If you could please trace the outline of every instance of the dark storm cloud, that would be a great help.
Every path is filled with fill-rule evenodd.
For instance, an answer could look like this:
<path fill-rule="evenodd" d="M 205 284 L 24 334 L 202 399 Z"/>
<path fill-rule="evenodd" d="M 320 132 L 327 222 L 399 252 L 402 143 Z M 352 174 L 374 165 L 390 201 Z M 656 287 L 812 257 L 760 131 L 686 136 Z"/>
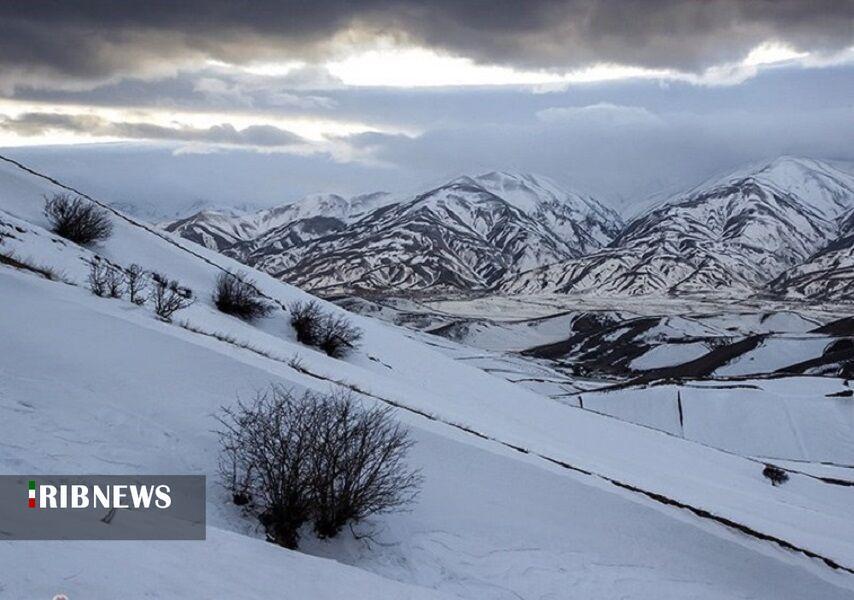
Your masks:
<path fill-rule="evenodd" d="M 319 58 L 328 55 L 334 35 L 342 33 L 359 42 L 380 34 L 472 57 L 483 62 L 560 69 L 604 61 L 645 66 L 695 70 L 739 58 L 762 41 L 786 42 L 802 50 L 830 51 L 851 45 L 854 25 L 854 4 L 848 0 L 709 0 L 700 2 L 668 0 L 512 0 L 487 2 L 392 0 L 319 0 L 308 2 L 205 0 L 130 2 L 98 1 L 82 2 L 26 0 L 0 3 L 0 69 L 18 76 L 95 80 L 117 75 L 144 74 L 207 58 L 238 62 L 261 59 Z"/>
<path fill-rule="evenodd" d="M 116 122 L 92 115 L 77 115 L 46 113 L 27 113 L 14 117 L 0 118 L 0 129 L 24 136 L 36 136 L 51 132 L 75 133 L 91 135 L 97 137 L 115 137 L 136 140 L 174 141 L 245 146 L 272 147 L 289 146 L 303 142 L 301 137 L 291 132 L 272 126 L 262 125 L 250 126 L 240 130 L 229 124 L 218 125 L 207 128 L 198 128 L 185 126 L 169 127 L 147 123 L 133 122 Z"/>

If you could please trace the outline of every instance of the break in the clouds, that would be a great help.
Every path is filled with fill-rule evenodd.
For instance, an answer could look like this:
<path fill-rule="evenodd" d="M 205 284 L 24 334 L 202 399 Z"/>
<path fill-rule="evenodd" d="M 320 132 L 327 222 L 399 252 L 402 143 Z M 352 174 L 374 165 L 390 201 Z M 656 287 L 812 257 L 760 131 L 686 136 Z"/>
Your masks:
<path fill-rule="evenodd" d="M 206 0 L 131 2 L 10 2 L 0 3 L 0 143 L 60 174 L 83 175 L 102 189 L 165 203 L 202 196 L 220 203 L 278 203 L 312 191 L 363 192 L 416 187 L 467 171 L 505 169 L 537 172 L 604 197 L 633 199 L 743 162 L 786 153 L 853 160 L 854 4 L 847 0 L 537 0 L 505 2 L 384 0 L 291 2 Z M 123 142 L 97 151 L 80 143 Z"/>

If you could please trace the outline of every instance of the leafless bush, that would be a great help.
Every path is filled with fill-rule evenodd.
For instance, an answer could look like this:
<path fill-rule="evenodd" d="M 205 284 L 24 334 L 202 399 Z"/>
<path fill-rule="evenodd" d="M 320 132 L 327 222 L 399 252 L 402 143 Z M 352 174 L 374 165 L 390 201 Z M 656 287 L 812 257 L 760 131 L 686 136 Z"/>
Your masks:
<path fill-rule="evenodd" d="M 300 396 L 285 388 L 273 387 L 247 404 L 240 401 L 234 409 L 225 409 L 222 417 L 220 473 L 235 502 L 258 516 L 271 541 L 294 549 L 298 544 L 300 526 L 312 520 L 317 534 L 322 537 L 335 536 L 347 522 L 355 522 L 371 514 L 398 509 L 414 499 L 421 481 L 419 473 L 406 469 L 405 456 L 412 443 L 405 428 L 392 419 L 390 411 L 385 409 L 362 409 L 348 393 L 326 395 L 308 392 Z"/>
<path fill-rule="evenodd" d="M 108 268 L 106 283 L 107 291 L 107 295 L 112 298 L 120 298 L 124 295 L 125 289 L 125 284 L 124 275 L 118 268 Z"/>
<path fill-rule="evenodd" d="M 103 297 L 108 295 L 108 285 L 109 273 L 111 269 L 108 265 L 99 261 L 93 261 L 90 266 L 90 271 L 88 277 L 88 281 L 91 292 L 97 296 Z"/>
<path fill-rule="evenodd" d="M 304 363 L 301 356 L 298 354 L 293 354 L 287 361 L 288 366 L 295 370 L 301 371 L 304 370 Z"/>
<path fill-rule="evenodd" d="M 47 265 L 37 263 L 31 259 L 19 257 L 13 252 L 0 252 L 0 264 L 5 264 L 21 270 L 29 271 L 38 274 L 51 281 L 64 281 L 68 283 L 65 277 L 65 273 Z"/>
<path fill-rule="evenodd" d="M 297 548 L 300 527 L 311 518 L 312 498 L 310 460 L 314 443 L 313 432 L 315 428 L 316 398 L 308 396 L 298 397 L 284 388 L 274 387 L 268 392 L 259 394 L 252 403 L 246 404 L 239 401 L 235 409 L 224 409 L 224 414 L 219 420 L 221 424 L 220 439 L 221 447 L 220 470 L 223 480 L 238 505 L 249 505 L 264 527 L 270 540 L 288 548 Z"/>
<path fill-rule="evenodd" d="M 100 209 L 94 204 L 79 197 L 74 197 L 66 193 L 57 193 L 45 201 L 44 214 L 48 219 L 54 232 L 59 235 L 76 243 L 84 245 L 108 239 L 112 233 L 113 225 L 106 211 Z"/>
<path fill-rule="evenodd" d="M 244 273 L 222 273 L 218 276 L 213 296 L 214 303 L 221 312 L 249 321 L 268 316 L 273 311 L 273 306 L 265 301 L 259 292 L 254 281 L 247 279 Z"/>
<path fill-rule="evenodd" d="M 372 514 L 391 511 L 409 503 L 414 499 L 421 482 L 420 474 L 408 469 L 405 461 L 407 452 L 413 444 L 409 437 L 408 430 L 392 417 L 391 409 L 380 407 L 362 409 L 349 392 L 340 392 L 326 397 L 319 407 L 317 439 L 312 464 L 312 478 L 314 513 L 314 529 L 319 537 L 335 537 L 348 522 L 357 522 Z"/>
<path fill-rule="evenodd" d="M 314 300 L 310 301 L 294 301 L 288 305 L 288 310 L 291 316 L 291 324 L 294 328 L 299 342 L 309 345 L 316 345 L 316 332 L 318 324 L 322 318 L 323 314 L 319 303 Z"/>
<path fill-rule="evenodd" d="M 357 346 L 363 335 L 362 330 L 354 325 L 347 317 L 341 314 L 327 314 L 321 321 L 317 333 L 317 346 L 330 356 L 338 358 L 343 356 L 350 350 Z"/>
<path fill-rule="evenodd" d="M 766 465 L 763 470 L 763 476 L 764 476 L 771 481 L 772 485 L 777 486 L 788 481 L 789 477 L 787 473 L 782 469 L 774 465 Z"/>
<path fill-rule="evenodd" d="M 351 349 L 357 346 L 363 334 L 362 330 L 354 325 L 345 315 L 325 312 L 317 301 L 312 300 L 307 302 L 297 301 L 290 304 L 288 308 L 291 315 L 291 323 L 297 334 L 297 338 L 300 342 L 320 348 L 329 355 L 335 357 L 340 357 L 344 355 Z"/>
<path fill-rule="evenodd" d="M 93 294 L 103 297 L 120 298 L 124 295 L 125 287 L 124 276 L 120 270 L 100 260 L 96 260 L 91 263 L 88 279 L 89 287 Z"/>
<path fill-rule="evenodd" d="M 140 265 L 133 263 L 125 270 L 125 283 L 130 301 L 138 305 L 143 305 L 148 299 L 151 290 L 149 290 L 151 277 Z"/>
<path fill-rule="evenodd" d="M 182 286 L 175 280 L 169 280 L 164 275 L 156 274 L 152 274 L 153 288 L 152 295 L 155 313 L 162 319 L 166 321 L 171 321 L 171 316 L 177 311 L 186 308 L 192 304 L 194 300 L 191 290 Z"/>

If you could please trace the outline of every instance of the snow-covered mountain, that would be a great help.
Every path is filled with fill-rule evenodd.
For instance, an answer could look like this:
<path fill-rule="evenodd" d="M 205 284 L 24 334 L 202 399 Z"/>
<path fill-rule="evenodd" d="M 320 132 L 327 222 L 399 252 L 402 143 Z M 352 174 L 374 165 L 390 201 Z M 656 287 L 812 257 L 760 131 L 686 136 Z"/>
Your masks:
<path fill-rule="evenodd" d="M 295 203 L 248 213 L 208 209 L 197 211 L 184 218 L 168 221 L 161 226 L 166 230 L 175 233 L 211 249 L 222 251 L 237 243 L 254 239 L 274 229 L 301 221 L 309 221 L 318 218 L 329 223 L 333 220 L 341 223 L 361 217 L 366 213 L 393 201 L 393 197 L 384 191 L 347 198 L 334 194 L 312 194 Z M 310 225 L 305 229 L 312 230 Z"/>
<path fill-rule="evenodd" d="M 804 262 L 840 237 L 846 212 L 854 206 L 854 177 L 822 162 L 803 158 L 782 157 L 773 161 L 748 167 L 705 183 L 660 205 L 631 221 L 607 248 L 593 254 L 525 272 L 502 286 L 503 291 L 613 294 L 620 295 L 707 293 L 723 293 L 729 295 L 749 295 L 761 289 L 769 280 Z"/>
<path fill-rule="evenodd" d="M 804 299 L 822 301 L 854 301 L 854 209 L 842 221 L 839 237 L 831 242 L 807 261 L 783 273 L 769 284 L 769 290 L 773 295 L 797 299 Z"/>
<path fill-rule="evenodd" d="M 109 206 L 152 224 L 165 221 L 170 222 L 184 219 L 201 212 L 211 212 L 220 213 L 236 218 L 247 214 L 261 211 L 262 207 L 249 202 L 240 203 L 222 207 L 209 200 L 199 199 L 185 204 L 166 209 L 152 202 L 137 201 L 121 201 L 111 202 Z"/>
<path fill-rule="evenodd" d="M 166 224 L 165 229 L 224 253 L 281 279 L 314 290 L 362 289 L 371 291 L 486 290 L 521 271 L 585 255 L 607 244 L 621 228 L 619 215 L 590 198 L 560 189 L 553 181 L 537 176 L 493 172 L 475 177 L 463 176 L 412 198 L 396 199 L 386 194 L 373 194 L 348 200 L 329 195 L 237 219 L 220 214 L 201 213 L 188 219 Z"/>
<path fill-rule="evenodd" d="M 669 600 L 678 598 L 845 599 L 854 587 L 854 528 L 851 487 L 792 468 L 785 486 L 773 486 L 763 477 L 764 461 L 658 431 L 558 401 L 472 364 L 472 349 L 351 314 L 320 300 L 323 310 L 347 317 L 364 330 L 363 345 L 339 360 L 297 342 L 286 306 L 309 295 L 262 273 L 249 270 L 259 289 L 277 308 L 254 325 L 221 313 L 211 298 L 218 276 L 241 266 L 227 257 L 148 226 L 102 203 L 114 226 L 112 238 L 87 248 L 55 236 L 42 212 L 44 197 L 65 188 L 0 160 L 0 375 L 0 468 L 6 473 L 187 473 L 207 475 L 207 540 L 183 543 L 9 541 L 0 539 L 3 590 L 9 597 L 152 598 L 269 597 L 391 599 L 565 597 L 567 590 L 585 597 Z M 318 539 L 306 530 L 303 550 L 331 561 L 271 545 L 218 483 L 216 412 L 271 384 L 302 391 L 351 390 L 365 406 L 396 407 L 394 415 L 412 431 L 411 461 L 424 475 L 424 487 L 409 512 L 376 515 L 335 539 Z M 173 277 L 193 290 L 197 300 L 170 323 L 155 318 L 150 306 L 94 296 L 85 282 L 95 259 L 123 268 L 132 264 Z M 833 419 L 835 438 L 824 421 L 804 421 L 797 432 L 832 439 L 837 452 L 851 454 L 851 408 L 840 380 L 800 376 L 755 393 L 779 405 L 781 387 L 794 407 L 786 418 L 809 411 L 819 395 Z M 709 405 L 706 398 L 685 399 L 686 414 L 692 417 Z M 720 392 L 728 398 L 755 394 L 750 384 Z M 629 407 L 635 392 L 621 396 L 596 396 Z M 645 400 L 665 388 L 643 389 Z"/>

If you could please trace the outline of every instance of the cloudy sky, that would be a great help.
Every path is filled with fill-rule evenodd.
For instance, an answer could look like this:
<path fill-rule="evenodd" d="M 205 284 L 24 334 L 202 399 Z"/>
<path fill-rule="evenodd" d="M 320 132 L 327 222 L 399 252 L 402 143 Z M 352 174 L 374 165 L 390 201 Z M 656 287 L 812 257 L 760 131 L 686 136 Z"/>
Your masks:
<path fill-rule="evenodd" d="M 282 203 L 319 190 L 343 193 L 416 189 L 462 173 L 497 169 L 531 171 L 629 208 L 650 194 L 673 189 L 745 162 L 788 153 L 846 161 L 854 158 L 854 3 L 847 0 L 621 0 L 431 1 L 397 0 L 285 2 L 260 1 L 38 2 L 11 0 L 0 4 L 0 144 L 1 150 L 94 191 L 167 214 L 197 199 L 223 205 Z"/>

